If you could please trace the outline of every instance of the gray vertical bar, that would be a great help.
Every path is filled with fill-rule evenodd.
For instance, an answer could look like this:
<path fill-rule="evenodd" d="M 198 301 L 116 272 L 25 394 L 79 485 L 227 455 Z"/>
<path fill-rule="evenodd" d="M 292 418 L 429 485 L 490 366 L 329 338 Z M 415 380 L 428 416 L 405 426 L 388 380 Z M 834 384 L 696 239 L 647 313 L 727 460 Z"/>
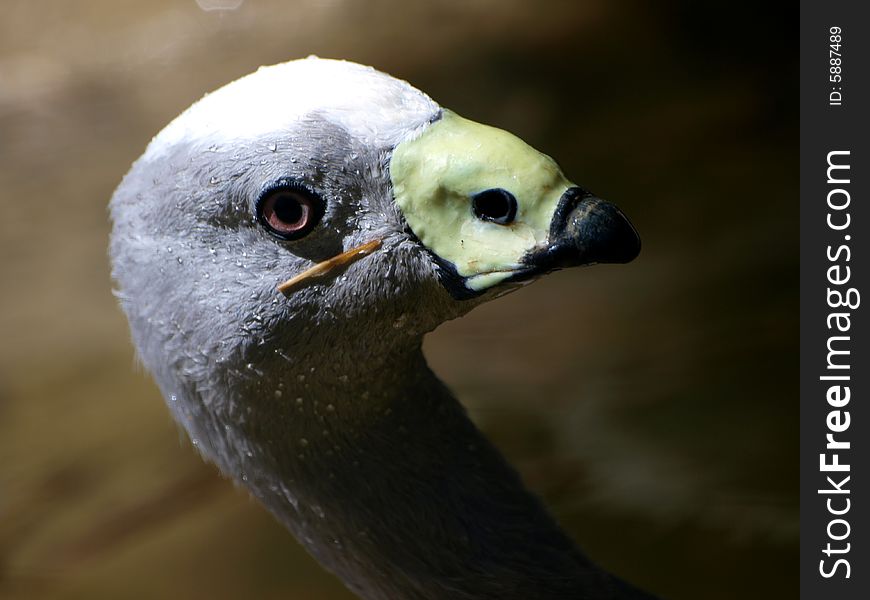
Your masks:
<path fill-rule="evenodd" d="M 801 2 L 801 108 L 800 112 L 801 232 L 801 426 L 801 597 L 808 600 L 854 600 L 870 598 L 870 533 L 868 529 L 870 434 L 868 337 L 866 312 L 870 309 L 868 238 L 870 234 L 870 180 L 867 115 L 870 110 L 870 25 L 865 4 L 858 1 L 813 1 Z M 841 27 L 842 82 L 831 81 L 830 27 Z M 829 306 L 828 288 L 845 293 L 850 287 L 868 295 L 856 309 Z M 826 399 L 830 385 L 849 385 L 851 395 L 848 404 L 835 408 Z M 847 175 L 844 169 L 832 171 L 833 179 L 849 179 L 848 183 L 828 183 L 828 154 L 833 151 L 849 151 L 833 157 L 838 163 L 851 165 Z M 850 464 L 850 471 L 820 471 L 820 455 L 824 452 L 829 464 L 837 453 L 839 462 Z M 834 364 L 847 365 L 851 368 L 828 369 L 828 341 L 834 335 L 845 339 L 834 340 L 831 346 L 851 353 L 834 355 Z M 834 428 L 842 428 L 843 411 L 849 411 L 850 425 L 844 432 L 830 432 L 827 420 L 831 411 L 842 411 L 831 419 Z M 848 265 L 851 277 L 847 283 L 831 284 L 827 270 L 838 265 L 832 275 L 842 278 Z M 828 432 L 839 442 L 850 442 L 850 449 L 826 449 Z M 828 207 L 828 194 L 839 188 L 846 192 L 833 192 L 833 204 L 842 205 L 849 197 L 849 207 L 835 211 Z M 829 213 L 835 226 L 843 225 L 847 212 L 851 223 L 845 230 L 834 230 L 825 222 Z M 832 515 L 826 503 L 830 498 L 832 510 L 843 510 L 849 498 L 849 511 L 842 515 Z M 824 489 L 837 490 L 827 477 L 850 493 L 818 493 Z M 830 313 L 850 314 L 832 323 L 834 329 L 828 329 Z M 832 105 L 831 92 L 842 93 L 841 105 Z M 849 376 L 849 380 L 820 380 L 822 376 Z M 850 578 L 845 577 L 846 569 L 840 558 L 848 560 Z M 848 325 L 848 332 L 838 331 L 836 325 Z M 828 528 L 834 537 L 849 535 L 842 540 L 830 539 Z M 834 574 L 825 579 L 820 569 Z M 830 543 L 833 550 L 829 556 L 824 553 Z"/>

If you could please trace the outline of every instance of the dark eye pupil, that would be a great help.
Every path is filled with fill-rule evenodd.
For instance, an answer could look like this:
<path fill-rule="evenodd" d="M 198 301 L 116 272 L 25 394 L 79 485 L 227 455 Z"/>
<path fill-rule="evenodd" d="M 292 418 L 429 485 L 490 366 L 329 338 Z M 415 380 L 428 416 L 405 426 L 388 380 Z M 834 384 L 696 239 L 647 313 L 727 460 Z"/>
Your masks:
<path fill-rule="evenodd" d="M 500 188 L 496 188 L 477 193 L 472 198 L 472 206 L 475 216 L 480 219 L 504 225 L 511 223 L 515 219 L 517 208 L 517 203 L 515 197 L 508 191 Z"/>
<path fill-rule="evenodd" d="M 263 193 L 256 203 L 256 211 L 259 222 L 273 235 L 284 240 L 294 240 L 302 238 L 314 229 L 324 212 L 324 204 L 316 193 L 298 183 L 290 182 L 275 187 Z"/>
<path fill-rule="evenodd" d="M 299 222 L 303 217 L 303 207 L 298 197 L 288 195 L 284 195 L 276 199 L 273 210 L 277 219 L 286 224 L 294 224 Z"/>

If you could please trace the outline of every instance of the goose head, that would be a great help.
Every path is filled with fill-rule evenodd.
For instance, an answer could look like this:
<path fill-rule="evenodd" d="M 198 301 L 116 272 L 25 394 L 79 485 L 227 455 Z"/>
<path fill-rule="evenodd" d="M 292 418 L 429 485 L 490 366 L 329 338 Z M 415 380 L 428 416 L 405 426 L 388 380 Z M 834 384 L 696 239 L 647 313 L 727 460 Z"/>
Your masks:
<path fill-rule="evenodd" d="M 623 213 L 570 181 L 554 161 L 509 133 L 462 118 L 403 81 L 354 63 L 311 58 L 263 68 L 202 98 L 159 133 L 124 178 L 111 200 L 113 278 L 141 361 L 154 376 L 172 412 L 202 454 L 265 503 L 322 561 L 338 572 L 353 570 L 335 548 L 324 549 L 317 522 L 340 507 L 337 489 L 352 495 L 349 472 L 384 464 L 364 448 L 392 434 L 409 461 L 418 460 L 413 440 L 401 436 L 414 426 L 402 420 L 384 428 L 391 410 L 414 415 L 414 394 L 424 397 L 439 386 L 426 367 L 420 349 L 423 334 L 556 268 L 632 260 L 639 251 L 639 238 Z"/>

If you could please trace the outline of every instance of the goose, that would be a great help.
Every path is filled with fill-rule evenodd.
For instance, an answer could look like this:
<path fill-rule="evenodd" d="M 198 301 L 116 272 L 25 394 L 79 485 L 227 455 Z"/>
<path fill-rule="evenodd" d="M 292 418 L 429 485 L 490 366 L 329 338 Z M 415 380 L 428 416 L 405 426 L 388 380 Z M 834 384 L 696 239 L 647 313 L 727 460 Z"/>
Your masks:
<path fill-rule="evenodd" d="M 260 69 L 203 97 L 163 129 L 127 173 L 110 200 L 112 276 L 140 360 L 156 381 L 171 412 L 203 457 L 259 500 L 319 562 L 362 599 L 635 599 L 652 597 L 597 566 L 578 549 L 426 363 L 421 347 L 424 334 L 486 302 L 519 288 L 546 273 L 571 266 L 630 262 L 640 251 L 639 235 L 621 211 L 568 180 L 554 161 L 508 132 L 463 118 L 404 81 L 351 62 L 310 57 Z"/>

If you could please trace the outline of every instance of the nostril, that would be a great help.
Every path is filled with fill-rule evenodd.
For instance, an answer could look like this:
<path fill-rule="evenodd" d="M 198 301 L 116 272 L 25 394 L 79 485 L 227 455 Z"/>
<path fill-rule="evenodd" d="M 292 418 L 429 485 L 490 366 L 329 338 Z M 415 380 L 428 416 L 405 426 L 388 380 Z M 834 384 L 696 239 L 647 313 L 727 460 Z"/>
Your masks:
<path fill-rule="evenodd" d="M 501 188 L 494 188 L 477 193 L 472 196 L 472 208 L 475 216 L 479 219 L 492 222 L 497 224 L 506 225 L 514 221 L 517 211 L 517 202 L 515 197 L 509 192 Z"/>

